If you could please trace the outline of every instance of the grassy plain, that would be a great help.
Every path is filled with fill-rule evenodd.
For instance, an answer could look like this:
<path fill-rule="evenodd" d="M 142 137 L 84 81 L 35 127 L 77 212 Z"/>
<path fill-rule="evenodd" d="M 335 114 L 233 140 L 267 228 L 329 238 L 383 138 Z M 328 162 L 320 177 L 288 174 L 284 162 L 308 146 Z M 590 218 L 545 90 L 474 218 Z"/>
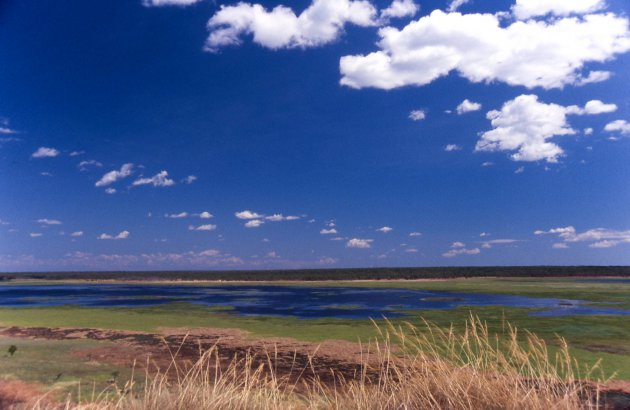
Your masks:
<path fill-rule="evenodd" d="M 329 339 L 365 341 L 375 336 L 377 331 L 373 323 L 368 320 L 330 319 L 300 319 L 289 317 L 239 316 L 230 314 L 229 307 L 221 309 L 178 303 L 150 307 L 120 308 L 84 308 L 73 306 L 38 308 L 0 308 L 0 327 L 14 326 L 29 327 L 78 327 L 155 332 L 165 328 L 238 328 L 248 331 L 251 338 L 277 336 L 317 342 Z M 463 307 L 452 310 L 427 310 L 407 312 L 409 317 L 392 319 L 393 324 L 411 323 L 420 326 L 424 319 L 443 327 L 453 326 L 460 331 L 472 313 L 487 323 L 491 332 L 504 333 L 508 322 L 519 329 L 533 332 L 554 346 L 558 336 L 565 338 L 571 347 L 571 353 L 587 367 L 601 359 L 603 368 L 607 374 L 618 372 L 618 378 L 630 380 L 630 317 L 613 315 L 540 317 L 528 315 L 531 309 L 491 307 Z M 380 287 L 507 294 L 584 300 L 599 304 L 615 303 L 617 307 L 630 308 L 630 283 L 616 283 L 576 282 L 570 279 L 457 279 L 429 281 L 375 281 L 284 283 L 299 286 L 347 286 Z M 41 365 L 37 348 L 46 349 L 46 343 L 54 344 L 59 341 L 21 341 L 13 342 L 0 338 L 0 351 L 6 351 L 8 344 L 17 344 L 19 349 L 15 356 L 25 360 L 20 367 L 27 368 Z M 49 357 L 62 358 L 68 356 L 63 350 L 65 345 L 58 345 L 60 351 Z M 24 370 L 22 375 L 29 379 L 37 379 Z M 99 369 L 100 375 L 106 375 L 111 369 Z M 383 319 L 376 319 L 377 324 Z"/>

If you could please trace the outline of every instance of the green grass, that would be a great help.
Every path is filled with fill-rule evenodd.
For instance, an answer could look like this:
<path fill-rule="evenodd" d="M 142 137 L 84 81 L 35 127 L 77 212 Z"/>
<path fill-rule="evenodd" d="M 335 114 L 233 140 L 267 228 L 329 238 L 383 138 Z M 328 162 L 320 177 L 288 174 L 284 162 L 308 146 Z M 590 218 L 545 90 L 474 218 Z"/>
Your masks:
<path fill-rule="evenodd" d="M 124 367 L 92 361 L 88 361 L 74 354 L 82 350 L 93 348 L 97 346 L 103 346 L 108 342 L 100 342 L 88 340 L 50 340 L 1 337 L 0 342 L 0 379 L 12 379 L 40 383 L 60 392 L 76 391 L 76 387 L 80 383 L 83 390 L 91 392 L 93 387 L 98 393 L 109 386 L 114 374 L 121 380 L 129 379 L 131 373 L 130 369 Z M 6 354 L 7 350 L 10 345 L 15 345 L 17 349 L 13 356 Z"/>
<path fill-rule="evenodd" d="M 331 339 L 356 341 L 369 339 L 377 334 L 374 325 L 368 320 L 330 319 L 299 319 L 291 317 L 259 317 L 230 315 L 226 306 L 210 307 L 180 303 L 173 303 L 159 306 L 127 308 L 83 308 L 75 306 L 40 308 L 0 308 L 0 326 L 86 327 L 154 332 L 160 328 L 190 327 L 239 328 L 250 332 L 251 337 L 281 336 L 316 342 Z M 630 317 L 608 315 L 540 317 L 529 315 L 530 309 L 488 306 L 484 307 L 463 307 L 452 310 L 426 310 L 406 312 L 412 316 L 401 319 L 393 319 L 394 324 L 408 321 L 418 325 L 424 319 L 445 327 L 452 324 L 460 329 L 472 313 L 486 321 L 493 332 L 503 333 L 507 321 L 521 330 L 529 330 L 553 344 L 559 335 L 567 339 L 575 356 L 586 365 L 591 365 L 601 358 L 608 374 L 618 370 L 620 378 L 630 379 Z M 305 286 L 354 286 L 404 288 L 461 292 L 493 293 L 586 300 L 595 303 L 621 302 L 620 307 L 630 308 L 630 284 L 610 283 L 582 283 L 564 279 L 459 279 L 455 280 L 412 282 L 386 281 L 370 282 L 306 283 Z"/>

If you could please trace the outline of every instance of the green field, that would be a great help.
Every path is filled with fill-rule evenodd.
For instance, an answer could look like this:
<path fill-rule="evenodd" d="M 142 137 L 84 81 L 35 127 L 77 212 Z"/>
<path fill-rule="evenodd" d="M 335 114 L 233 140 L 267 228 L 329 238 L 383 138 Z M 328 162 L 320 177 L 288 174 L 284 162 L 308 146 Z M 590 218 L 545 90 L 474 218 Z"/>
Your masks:
<path fill-rule="evenodd" d="M 154 332 L 164 328 L 200 328 L 204 327 L 223 328 L 238 328 L 248 331 L 251 338 L 277 336 L 313 341 L 332 339 L 366 341 L 378 334 L 375 324 L 368 320 L 320 319 L 307 320 L 294 318 L 237 316 L 228 314 L 229 307 L 211 308 L 195 305 L 174 303 L 153 307 L 131 308 L 83 308 L 70 306 L 46 308 L 0 308 L 0 326 L 45 327 L 83 327 Z M 426 320 L 445 327 L 452 325 L 460 329 L 472 313 L 487 323 L 492 332 L 503 334 L 508 322 L 519 329 L 534 332 L 555 346 L 558 336 L 567 339 L 576 358 L 586 367 L 600 360 L 607 376 L 617 371 L 618 378 L 630 380 L 630 317 L 613 315 L 540 317 L 528 315 L 529 309 L 494 307 L 463 307 L 453 310 L 433 310 L 411 311 L 409 317 L 393 319 L 394 325 L 407 321 L 419 326 Z M 630 283 L 582 283 L 567 279 L 462 279 L 454 280 L 419 282 L 387 281 L 369 282 L 306 283 L 307 286 L 338 286 L 397 287 L 433 290 L 497 293 L 585 300 L 598 304 L 615 303 L 617 307 L 630 308 Z M 60 372 L 69 375 L 67 381 L 86 377 L 86 373 L 75 368 L 76 361 L 65 361 L 71 348 L 79 348 L 68 341 L 20 340 L 0 338 L 0 351 L 5 351 L 11 343 L 19 347 L 15 356 L 1 358 L 2 377 L 16 377 L 31 380 L 49 382 L 51 376 Z M 119 369 L 99 368 L 92 369 L 97 376 L 91 379 L 101 380 Z M 63 366 L 56 365 L 55 360 L 63 361 Z M 384 327 L 383 319 L 375 322 Z M 53 348 L 52 354 L 41 353 Z M 299 282 L 285 283 L 300 286 Z M 88 341 L 76 343 L 94 343 Z"/>

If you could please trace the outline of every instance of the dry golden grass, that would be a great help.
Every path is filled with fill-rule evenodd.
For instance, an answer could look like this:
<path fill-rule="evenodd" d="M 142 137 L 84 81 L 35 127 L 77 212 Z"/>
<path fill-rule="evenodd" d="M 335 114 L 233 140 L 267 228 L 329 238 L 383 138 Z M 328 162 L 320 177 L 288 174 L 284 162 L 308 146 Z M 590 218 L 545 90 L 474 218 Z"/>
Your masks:
<path fill-rule="evenodd" d="M 142 388 L 137 388 L 132 381 L 96 396 L 68 401 L 59 407 L 70 410 L 266 409 L 516 409 L 594 409 L 599 407 L 596 384 L 587 384 L 580 380 L 591 378 L 590 374 L 578 375 L 578 365 L 571 357 L 567 346 L 562 339 L 556 353 L 551 355 L 544 341 L 529 332 L 522 335 L 508 325 L 505 336 L 490 335 L 486 326 L 473 316 L 463 332 L 458 333 L 451 329 L 443 330 L 427 322 L 421 330 L 412 326 L 398 327 L 391 325 L 381 331 L 379 339 L 363 346 L 364 355 L 360 374 L 350 380 L 331 369 L 326 381 L 311 368 L 297 368 L 289 374 L 278 375 L 274 366 L 274 351 L 261 360 L 248 354 L 243 357 L 235 357 L 228 363 L 222 363 L 216 348 L 202 352 L 198 361 L 188 366 L 178 364 L 176 351 L 170 368 L 147 372 Z"/>

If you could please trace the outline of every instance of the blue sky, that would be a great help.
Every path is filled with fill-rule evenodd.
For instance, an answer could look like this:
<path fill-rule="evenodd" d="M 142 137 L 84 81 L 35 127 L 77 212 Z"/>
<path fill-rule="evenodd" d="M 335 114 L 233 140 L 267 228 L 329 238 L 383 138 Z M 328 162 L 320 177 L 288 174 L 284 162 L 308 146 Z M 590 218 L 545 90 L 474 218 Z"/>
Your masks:
<path fill-rule="evenodd" d="M 186 0 L 23 2 L 8 0 L 0 4 L 0 270 L 245 269 L 455 265 L 630 264 L 630 38 L 628 4 L 622 0 L 388 1 L 327 0 L 249 3 Z"/>

